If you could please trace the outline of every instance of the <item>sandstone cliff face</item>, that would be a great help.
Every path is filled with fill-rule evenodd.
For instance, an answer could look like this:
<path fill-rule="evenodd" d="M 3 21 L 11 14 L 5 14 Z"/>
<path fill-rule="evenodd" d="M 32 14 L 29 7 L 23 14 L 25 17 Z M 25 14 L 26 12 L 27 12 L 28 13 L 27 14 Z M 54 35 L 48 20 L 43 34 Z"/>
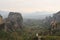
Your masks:
<path fill-rule="evenodd" d="M 0 14 L 0 30 L 4 29 L 5 25 L 3 19 L 3 18 Z"/>
<path fill-rule="evenodd" d="M 0 14 L 0 24 L 3 24 L 3 18 Z"/>
<path fill-rule="evenodd" d="M 10 31 L 16 31 L 17 29 L 19 29 L 17 30 L 22 29 L 22 27 L 23 19 L 21 14 L 17 12 L 10 12 L 7 19 L 6 18 L 5 26 L 6 24 L 5 29 L 6 29 Z"/>

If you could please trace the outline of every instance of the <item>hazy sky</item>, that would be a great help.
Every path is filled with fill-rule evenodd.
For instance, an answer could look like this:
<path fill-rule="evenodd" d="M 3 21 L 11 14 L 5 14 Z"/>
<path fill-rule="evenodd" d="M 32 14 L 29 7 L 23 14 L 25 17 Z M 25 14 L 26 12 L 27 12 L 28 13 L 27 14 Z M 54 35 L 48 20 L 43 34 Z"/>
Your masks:
<path fill-rule="evenodd" d="M 60 0 L 0 0 L 0 10 L 9 11 L 13 11 L 24 12 L 28 12 L 41 11 L 47 11 L 51 12 L 54 11 L 52 12 L 57 11 L 59 11 L 60 9 Z"/>

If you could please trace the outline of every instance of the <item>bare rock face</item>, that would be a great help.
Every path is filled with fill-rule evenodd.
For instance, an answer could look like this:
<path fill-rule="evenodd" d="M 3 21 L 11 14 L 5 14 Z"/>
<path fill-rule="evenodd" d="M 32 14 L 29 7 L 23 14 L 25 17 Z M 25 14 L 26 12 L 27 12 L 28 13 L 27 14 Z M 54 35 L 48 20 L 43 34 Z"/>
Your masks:
<path fill-rule="evenodd" d="M 0 24 L 3 24 L 3 18 L 0 14 Z"/>
<path fill-rule="evenodd" d="M 17 29 L 19 29 L 17 30 L 22 29 L 22 27 L 23 19 L 21 14 L 17 12 L 10 12 L 7 19 L 6 20 L 5 25 L 6 25 L 5 29 L 7 29 L 9 31 L 16 31 Z"/>
<path fill-rule="evenodd" d="M 0 30 L 4 29 L 5 25 L 3 19 L 3 18 L 0 14 Z"/>
<path fill-rule="evenodd" d="M 59 24 L 60 22 L 60 11 L 58 12 L 57 13 L 53 15 L 54 20 L 56 20 Z"/>

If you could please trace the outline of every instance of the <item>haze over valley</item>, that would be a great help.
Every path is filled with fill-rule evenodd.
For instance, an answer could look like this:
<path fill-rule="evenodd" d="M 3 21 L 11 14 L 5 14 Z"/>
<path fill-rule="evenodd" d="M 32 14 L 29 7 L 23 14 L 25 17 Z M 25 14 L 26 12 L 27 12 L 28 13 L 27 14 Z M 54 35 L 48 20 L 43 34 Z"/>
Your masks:
<path fill-rule="evenodd" d="M 44 19 L 44 18 L 49 16 L 53 16 L 54 13 L 52 12 L 44 12 L 46 11 L 41 12 L 38 11 L 36 12 L 25 13 L 21 13 L 24 19 Z M 4 18 L 8 17 L 9 12 L 5 11 L 0 11 L 0 13 L 3 17 Z"/>

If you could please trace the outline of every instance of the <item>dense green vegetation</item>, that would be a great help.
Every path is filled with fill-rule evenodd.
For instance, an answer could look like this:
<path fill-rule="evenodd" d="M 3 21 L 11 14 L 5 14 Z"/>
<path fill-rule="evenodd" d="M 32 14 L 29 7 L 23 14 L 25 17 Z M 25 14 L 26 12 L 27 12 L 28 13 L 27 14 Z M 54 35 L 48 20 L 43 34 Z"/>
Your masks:
<path fill-rule="evenodd" d="M 43 40 L 60 40 L 60 31 L 56 30 L 52 31 L 57 33 L 53 33 L 52 35 L 49 35 L 49 27 L 51 26 L 45 27 L 48 25 L 44 23 L 43 24 L 43 20 L 32 20 L 24 22 L 23 27 L 23 29 L 19 30 L 14 31 L 16 32 L 6 32 L 2 30 L 1 32 L 0 30 L 0 40 L 34 40 L 32 39 L 36 37 L 36 33 L 37 33 L 41 34 L 39 35 L 42 36 Z"/>

